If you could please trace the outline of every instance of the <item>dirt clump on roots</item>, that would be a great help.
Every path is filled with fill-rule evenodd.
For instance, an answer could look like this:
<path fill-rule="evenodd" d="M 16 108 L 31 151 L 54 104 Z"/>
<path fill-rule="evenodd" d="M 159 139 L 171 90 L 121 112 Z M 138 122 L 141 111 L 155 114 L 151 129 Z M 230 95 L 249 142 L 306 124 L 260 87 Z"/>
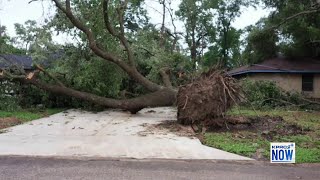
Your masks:
<path fill-rule="evenodd" d="M 200 124 L 205 121 L 210 120 L 214 122 L 216 118 L 220 118 L 224 116 L 228 109 L 232 107 L 235 103 L 239 101 L 240 97 L 240 87 L 235 79 L 227 75 L 221 71 L 217 71 L 213 69 L 206 73 L 203 73 L 199 78 L 195 80 L 191 83 L 180 87 L 177 95 L 178 121 L 180 124 L 187 125 L 196 124 Z"/>
<path fill-rule="evenodd" d="M 8 118 L 0 118 L 0 130 L 3 129 L 13 126 L 18 125 L 22 123 L 19 119 L 15 118 L 11 118 L 12 117 Z"/>

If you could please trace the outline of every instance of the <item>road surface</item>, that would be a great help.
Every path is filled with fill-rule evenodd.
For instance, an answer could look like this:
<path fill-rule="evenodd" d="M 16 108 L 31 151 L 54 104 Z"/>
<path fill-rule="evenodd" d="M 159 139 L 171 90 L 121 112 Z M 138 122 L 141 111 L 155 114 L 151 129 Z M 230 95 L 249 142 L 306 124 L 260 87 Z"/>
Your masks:
<path fill-rule="evenodd" d="M 97 160 L 81 159 L 68 159 L 46 158 L 22 157 L 0 157 L 0 180 L 24 180 L 45 179 L 52 180 L 75 179 L 84 179 L 93 180 L 97 179 L 120 180 L 133 180 L 156 179 L 172 180 L 189 179 L 201 180 L 214 179 L 222 180 L 227 179 L 259 180 L 260 179 L 266 180 L 268 179 L 273 180 L 288 179 L 292 180 L 297 179 L 319 179 L 320 175 L 320 164 L 306 165 L 291 165 L 281 166 L 258 162 L 229 162 L 207 161 L 192 161 L 156 160 L 132 160 L 128 159 L 119 160 L 101 159 Z"/>

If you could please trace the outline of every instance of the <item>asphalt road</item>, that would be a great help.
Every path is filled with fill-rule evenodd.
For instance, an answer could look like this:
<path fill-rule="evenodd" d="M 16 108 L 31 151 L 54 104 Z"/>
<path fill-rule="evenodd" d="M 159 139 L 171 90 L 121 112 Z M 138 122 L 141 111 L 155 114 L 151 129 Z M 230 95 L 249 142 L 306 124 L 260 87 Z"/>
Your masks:
<path fill-rule="evenodd" d="M 123 179 L 127 180 L 160 179 L 167 180 L 192 179 L 199 180 L 216 179 L 220 180 L 227 179 L 232 179 L 257 180 L 261 179 L 265 180 L 270 179 L 274 180 L 287 179 L 293 180 L 296 179 L 319 179 L 320 175 L 320 164 L 308 165 L 291 165 L 287 166 L 271 165 L 267 163 L 253 162 L 225 162 L 203 161 L 180 161 L 152 160 L 148 161 L 130 160 L 90 160 L 46 158 L 14 157 L 0 157 L 0 180 L 12 180 L 47 179 L 51 180 L 76 179 L 86 179 L 91 180 L 98 179 L 117 180 Z"/>

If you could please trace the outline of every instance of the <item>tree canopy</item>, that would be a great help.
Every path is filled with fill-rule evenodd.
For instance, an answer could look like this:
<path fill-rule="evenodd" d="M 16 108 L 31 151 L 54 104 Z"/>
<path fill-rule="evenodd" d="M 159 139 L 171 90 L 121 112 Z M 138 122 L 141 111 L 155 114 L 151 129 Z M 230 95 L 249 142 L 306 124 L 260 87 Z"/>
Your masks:
<path fill-rule="evenodd" d="M 248 59 L 251 59 L 251 62 L 255 62 L 263 60 L 266 58 L 276 56 L 280 54 L 284 56 L 295 57 L 311 57 L 317 59 L 320 57 L 320 46 L 319 42 L 320 36 L 320 25 L 318 20 L 320 17 L 320 6 L 319 1 L 315 0 L 307 1 L 303 1 L 287 0 L 283 1 L 271 0 L 263 0 L 262 2 L 264 6 L 272 9 L 272 10 L 268 17 L 262 19 L 254 26 L 247 29 L 250 31 L 247 41 L 247 48 L 245 53 Z"/>

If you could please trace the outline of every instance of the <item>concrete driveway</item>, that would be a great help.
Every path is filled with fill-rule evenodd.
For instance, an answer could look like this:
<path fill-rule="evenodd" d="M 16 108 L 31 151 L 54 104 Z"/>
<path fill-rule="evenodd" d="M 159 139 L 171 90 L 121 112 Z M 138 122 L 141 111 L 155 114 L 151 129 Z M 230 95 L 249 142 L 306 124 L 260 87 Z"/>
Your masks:
<path fill-rule="evenodd" d="M 0 155 L 45 156 L 78 157 L 106 157 L 111 158 L 164 159 L 211 159 L 234 160 L 253 160 L 251 159 L 202 145 L 198 139 L 194 137 L 191 130 L 182 127 L 174 123 L 176 118 L 176 109 L 167 107 L 161 108 L 145 109 L 135 115 L 125 112 L 117 110 L 112 110 L 96 113 L 77 110 L 71 110 L 14 127 L 7 129 L 7 132 L 0 134 Z"/>

